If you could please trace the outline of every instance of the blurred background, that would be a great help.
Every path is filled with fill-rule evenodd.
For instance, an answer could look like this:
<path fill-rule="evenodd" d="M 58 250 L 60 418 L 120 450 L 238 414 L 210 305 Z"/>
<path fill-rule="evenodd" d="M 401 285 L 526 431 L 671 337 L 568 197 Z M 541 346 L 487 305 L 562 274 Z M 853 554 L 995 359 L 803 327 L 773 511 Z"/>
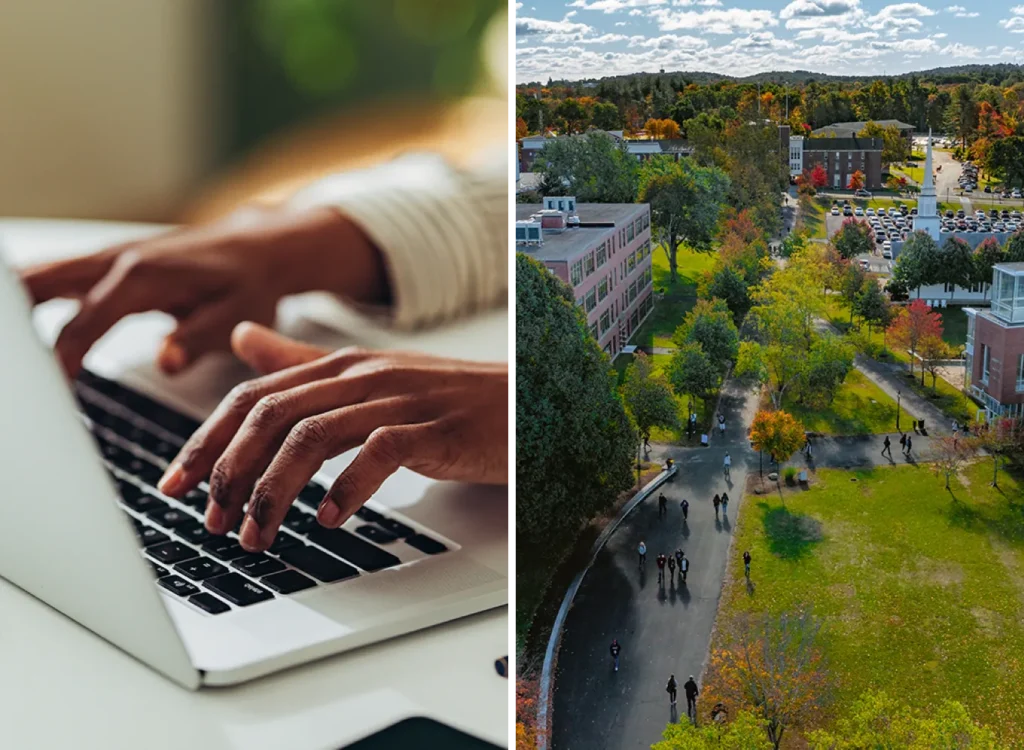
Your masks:
<path fill-rule="evenodd" d="M 211 219 L 248 200 L 274 200 L 320 175 L 341 169 L 362 167 L 409 150 L 436 149 L 458 163 L 469 163 L 488 147 L 508 144 L 507 72 L 508 8 L 506 0 L 25 0 L 2 0 L 0 31 L 0 215 L 155 221 L 193 221 Z"/>

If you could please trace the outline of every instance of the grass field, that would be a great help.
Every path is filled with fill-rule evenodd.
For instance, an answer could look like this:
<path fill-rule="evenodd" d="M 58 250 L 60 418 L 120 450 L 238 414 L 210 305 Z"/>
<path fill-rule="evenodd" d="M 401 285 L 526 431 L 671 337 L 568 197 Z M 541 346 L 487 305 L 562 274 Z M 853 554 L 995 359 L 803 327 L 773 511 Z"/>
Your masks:
<path fill-rule="evenodd" d="M 892 432 L 895 428 L 897 403 L 858 370 L 852 370 L 848 375 L 832 403 L 823 409 L 809 409 L 790 400 L 784 400 L 783 408 L 799 420 L 807 431 L 830 435 L 866 435 Z M 902 419 L 915 419 L 904 407 Z"/>
<path fill-rule="evenodd" d="M 672 334 L 695 303 L 697 298 L 696 285 L 704 271 L 712 269 L 715 259 L 715 253 L 698 253 L 685 248 L 680 250 L 677 256 L 679 280 L 671 284 L 667 254 L 659 245 L 652 253 L 653 287 L 657 290 L 665 289 L 665 295 L 656 301 L 654 310 L 650 317 L 633 336 L 631 343 L 647 348 L 654 347 L 672 347 Z"/>
<path fill-rule="evenodd" d="M 721 647 L 741 612 L 781 613 L 809 605 L 824 622 L 824 647 L 834 685 L 834 715 L 842 715 L 852 700 L 868 688 L 883 689 L 918 709 L 927 710 L 947 698 L 965 702 L 974 718 L 993 727 L 1008 747 L 1024 747 L 1024 555 L 1024 497 L 1018 482 L 1003 473 L 998 490 L 989 486 L 991 463 L 982 459 L 952 480 L 952 493 L 943 489 L 944 480 L 924 466 L 904 466 L 855 472 L 823 470 L 812 476 L 809 490 L 763 496 L 748 495 L 743 501 L 712 648 Z M 752 551 L 752 588 L 743 583 L 742 551 Z M 714 671 L 705 679 L 704 694 L 716 692 Z"/>
<path fill-rule="evenodd" d="M 810 212 L 801 214 L 801 221 L 803 229 L 807 232 L 809 237 L 823 239 L 827 239 L 826 230 L 825 216 L 831 204 L 831 199 L 820 197 L 816 197 L 811 200 L 811 206 L 813 210 Z"/>

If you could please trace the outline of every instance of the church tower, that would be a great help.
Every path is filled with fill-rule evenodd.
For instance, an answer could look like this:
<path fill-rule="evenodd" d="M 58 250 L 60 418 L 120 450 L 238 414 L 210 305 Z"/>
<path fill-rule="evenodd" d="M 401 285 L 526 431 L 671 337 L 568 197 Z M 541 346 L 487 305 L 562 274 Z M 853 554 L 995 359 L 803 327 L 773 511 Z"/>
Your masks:
<path fill-rule="evenodd" d="M 941 220 L 938 213 L 936 192 L 933 177 L 932 160 L 932 142 L 931 129 L 929 129 L 923 178 L 923 182 L 917 203 L 918 212 L 913 222 L 913 231 L 926 231 L 936 242 L 940 241 Z"/>

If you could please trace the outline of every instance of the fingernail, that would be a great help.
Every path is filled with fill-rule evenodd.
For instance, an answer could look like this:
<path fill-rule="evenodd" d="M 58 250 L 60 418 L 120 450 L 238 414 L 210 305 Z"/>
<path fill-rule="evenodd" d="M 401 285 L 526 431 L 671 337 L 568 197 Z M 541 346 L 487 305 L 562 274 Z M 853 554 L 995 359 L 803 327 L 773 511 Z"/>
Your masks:
<path fill-rule="evenodd" d="M 317 518 L 321 525 L 328 527 L 336 527 L 341 523 L 342 517 L 341 510 L 331 500 L 324 499 L 320 505 L 317 512 Z"/>
<path fill-rule="evenodd" d="M 257 550 L 261 548 L 260 539 L 260 529 L 258 525 L 252 517 L 248 516 L 244 519 L 239 537 L 242 548 L 252 551 Z"/>
<path fill-rule="evenodd" d="M 183 347 L 179 344 L 175 342 L 166 342 L 159 355 L 159 363 L 162 369 L 169 374 L 174 374 L 180 371 L 187 363 L 187 355 Z"/>
<path fill-rule="evenodd" d="M 159 481 L 157 486 L 160 491 L 168 495 L 174 496 L 181 490 L 185 477 L 185 473 L 180 463 L 174 461 L 167 469 Z"/>
<path fill-rule="evenodd" d="M 213 501 L 208 502 L 205 517 L 206 528 L 212 533 L 220 535 L 226 533 L 225 522 L 225 515 L 223 509 Z"/>

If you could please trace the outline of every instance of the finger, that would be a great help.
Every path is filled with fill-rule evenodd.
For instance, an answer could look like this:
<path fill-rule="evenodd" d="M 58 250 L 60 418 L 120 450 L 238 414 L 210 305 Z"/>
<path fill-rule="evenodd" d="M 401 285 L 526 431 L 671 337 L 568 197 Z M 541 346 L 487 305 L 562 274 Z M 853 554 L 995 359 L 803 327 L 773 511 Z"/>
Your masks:
<path fill-rule="evenodd" d="M 86 256 L 32 266 L 22 271 L 20 277 L 35 305 L 59 297 L 79 297 L 87 293 L 109 270 L 117 256 L 124 248 L 120 247 Z"/>
<path fill-rule="evenodd" d="M 435 422 L 420 424 L 386 426 L 372 432 L 352 462 L 335 481 L 318 508 L 317 519 L 324 526 L 334 528 L 340 526 L 378 490 L 382 483 L 428 442 Z"/>
<path fill-rule="evenodd" d="M 229 297 L 202 306 L 179 322 L 175 330 L 166 337 L 157 356 L 157 364 L 166 374 L 174 374 L 188 367 L 206 353 L 229 350 L 233 328 L 242 315 L 241 300 L 237 297 Z"/>
<path fill-rule="evenodd" d="M 241 530 L 242 547 L 252 550 L 261 550 L 270 546 L 294 499 L 326 460 L 362 444 L 378 429 L 395 425 L 418 424 L 437 417 L 446 394 L 424 398 L 418 395 L 407 395 L 363 403 L 304 418 L 291 429 L 253 490 L 246 519 Z"/>
<path fill-rule="evenodd" d="M 254 369 L 261 373 L 271 373 L 313 361 L 329 354 L 329 350 L 299 342 L 282 335 L 264 326 L 247 321 L 237 325 L 231 335 L 231 346 L 236 355 Z"/>

